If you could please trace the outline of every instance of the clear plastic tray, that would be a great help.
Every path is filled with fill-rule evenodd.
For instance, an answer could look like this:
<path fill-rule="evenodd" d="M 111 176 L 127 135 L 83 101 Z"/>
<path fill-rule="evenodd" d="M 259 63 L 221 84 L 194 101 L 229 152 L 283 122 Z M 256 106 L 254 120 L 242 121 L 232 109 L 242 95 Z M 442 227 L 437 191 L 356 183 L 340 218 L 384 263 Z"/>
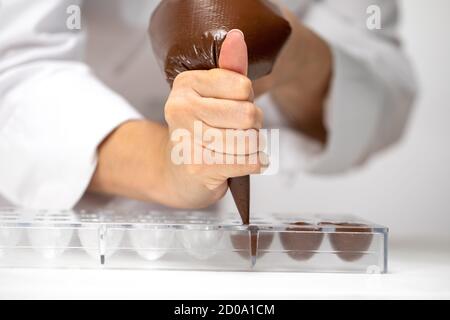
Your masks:
<path fill-rule="evenodd" d="M 206 213 L 153 212 L 139 213 L 114 212 L 28 211 L 14 209 L 0 209 L 0 267 L 105 268 L 206 270 L 225 271 L 339 272 L 368 273 L 387 273 L 387 247 L 388 229 L 351 216 L 339 216 L 276 214 L 264 219 L 253 219 L 251 226 L 242 226 L 237 215 L 219 216 Z"/>

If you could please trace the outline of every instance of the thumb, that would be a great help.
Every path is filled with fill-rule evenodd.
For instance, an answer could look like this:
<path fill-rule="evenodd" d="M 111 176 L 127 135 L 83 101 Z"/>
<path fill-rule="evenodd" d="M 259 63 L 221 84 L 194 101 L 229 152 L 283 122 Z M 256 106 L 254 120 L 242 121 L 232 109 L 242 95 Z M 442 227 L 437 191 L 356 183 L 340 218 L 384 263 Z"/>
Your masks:
<path fill-rule="evenodd" d="M 248 51 L 243 32 L 237 29 L 232 29 L 234 30 L 229 31 L 222 45 L 219 60 L 219 68 L 228 70 L 236 72 L 241 74 L 247 76 L 248 70 Z"/>

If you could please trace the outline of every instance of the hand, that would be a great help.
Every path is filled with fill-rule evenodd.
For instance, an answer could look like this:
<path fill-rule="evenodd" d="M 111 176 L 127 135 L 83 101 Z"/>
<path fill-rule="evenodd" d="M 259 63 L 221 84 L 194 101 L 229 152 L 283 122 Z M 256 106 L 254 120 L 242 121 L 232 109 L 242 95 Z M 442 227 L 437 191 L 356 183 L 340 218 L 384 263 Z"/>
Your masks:
<path fill-rule="evenodd" d="M 262 147 L 258 143 L 252 145 L 247 142 L 243 150 L 226 143 L 226 138 L 222 143 L 214 144 L 205 143 L 201 137 L 195 137 L 194 123 L 200 124 L 203 128 L 203 133 L 212 131 L 226 137 L 226 129 L 239 129 L 238 133 L 245 136 L 251 129 L 257 134 L 263 123 L 263 112 L 252 102 L 254 96 L 251 81 L 244 75 L 247 71 L 247 50 L 243 36 L 238 32 L 230 32 L 222 47 L 219 63 L 221 68 L 208 71 L 191 71 L 180 74 L 176 79 L 165 107 L 165 114 L 168 127 L 146 121 L 136 121 L 125 123 L 109 136 L 99 148 L 99 162 L 90 186 L 91 191 L 106 193 L 159 203 L 167 206 L 186 209 L 206 207 L 218 201 L 227 191 L 227 178 L 261 173 L 262 163 L 267 164 L 263 155 L 258 152 Z M 191 146 L 200 142 L 201 164 L 176 164 L 173 160 L 173 152 L 176 142 L 171 139 L 180 130 L 188 135 Z M 234 164 L 207 164 L 212 157 L 225 156 Z"/>
<path fill-rule="evenodd" d="M 175 206 L 190 207 L 202 207 L 207 206 L 215 202 L 225 194 L 228 188 L 227 179 L 261 172 L 261 159 L 258 155 L 259 143 L 252 144 L 246 139 L 245 148 L 240 149 L 236 146 L 227 144 L 227 131 L 231 129 L 241 130 L 240 135 L 258 137 L 258 131 L 263 125 L 263 112 L 252 102 L 254 96 L 251 82 L 246 76 L 248 67 L 247 48 L 242 34 L 238 31 L 231 31 L 228 35 L 222 46 L 219 62 L 220 69 L 215 69 L 207 71 L 188 71 L 180 74 L 174 81 L 173 88 L 166 105 L 165 114 L 171 136 L 181 129 L 189 131 L 190 145 L 197 145 L 201 151 L 201 164 L 197 163 L 176 165 L 169 161 L 167 181 L 172 183 L 171 189 L 176 191 L 176 197 L 180 202 Z M 194 123 L 200 124 L 203 129 L 200 135 L 208 131 L 215 131 L 218 137 L 222 137 L 220 143 L 213 145 L 204 142 L 194 130 Z M 225 159 L 225 153 L 232 164 L 204 164 L 212 158 Z M 174 146 L 173 141 L 169 148 L 173 150 Z M 190 160 L 195 156 L 191 152 Z"/>

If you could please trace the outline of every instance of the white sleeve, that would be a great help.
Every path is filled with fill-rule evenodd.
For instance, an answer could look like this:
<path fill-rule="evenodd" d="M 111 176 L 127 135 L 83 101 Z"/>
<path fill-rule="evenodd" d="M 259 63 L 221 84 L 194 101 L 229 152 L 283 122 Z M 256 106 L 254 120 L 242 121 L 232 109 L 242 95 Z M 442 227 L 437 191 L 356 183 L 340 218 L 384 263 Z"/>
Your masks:
<path fill-rule="evenodd" d="M 302 16 L 299 12 L 299 18 L 328 42 L 332 48 L 334 63 L 333 77 L 326 105 L 326 116 L 325 123 L 329 133 L 329 140 L 321 153 L 312 157 L 307 166 L 310 173 L 329 174 L 341 172 L 362 164 L 378 151 L 388 147 L 400 139 L 407 123 L 415 95 L 416 86 L 412 69 L 408 60 L 402 51 L 397 35 L 398 13 L 398 5 L 396 0 L 323 0 L 314 2 Z M 381 29 L 370 30 L 367 26 L 367 19 L 372 16 L 366 10 L 371 6 L 380 9 Z"/>
<path fill-rule="evenodd" d="M 66 27 L 67 9 L 70 5 L 81 5 L 81 1 L 71 0 L 3 0 L 0 9 L 0 194 L 8 200 L 17 205 L 35 208 L 56 208 L 61 209 L 73 207 L 83 195 L 95 170 L 97 161 L 97 147 L 108 134 L 123 122 L 142 117 L 128 103 L 101 83 L 83 62 L 84 41 L 85 35 L 83 29 L 71 31 Z"/>

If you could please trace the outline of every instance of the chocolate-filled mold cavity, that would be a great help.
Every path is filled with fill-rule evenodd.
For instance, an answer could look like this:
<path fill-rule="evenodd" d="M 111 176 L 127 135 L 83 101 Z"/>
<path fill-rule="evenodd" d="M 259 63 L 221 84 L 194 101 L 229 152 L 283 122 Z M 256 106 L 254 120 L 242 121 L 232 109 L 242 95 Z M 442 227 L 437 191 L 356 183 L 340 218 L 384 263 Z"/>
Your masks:
<path fill-rule="evenodd" d="M 237 231 L 230 233 L 230 237 L 231 243 L 234 249 L 241 257 L 245 259 L 249 259 L 252 257 L 260 257 L 264 256 L 266 252 L 270 247 L 274 239 L 274 235 L 272 232 L 268 232 L 252 230 L 243 230 L 241 231 Z"/>
<path fill-rule="evenodd" d="M 44 228 L 28 229 L 27 232 L 29 241 L 32 248 L 46 259 L 53 259 L 58 257 L 64 253 L 69 247 L 69 245 L 73 236 L 74 230 L 67 228 L 57 228 L 54 227 L 50 228 Z"/>
<path fill-rule="evenodd" d="M 125 234 L 124 230 L 116 229 L 107 229 L 103 230 L 101 228 L 97 229 L 82 229 L 78 230 L 78 235 L 80 242 L 84 249 L 92 258 L 97 259 L 102 255 L 106 257 L 110 257 L 118 250 L 123 239 Z M 103 253 L 101 249 L 102 247 L 101 241 L 104 241 L 104 247 L 107 248 Z"/>
<path fill-rule="evenodd" d="M 153 261 L 157 260 L 161 258 L 168 253 L 173 246 L 175 237 L 175 231 L 172 229 L 158 227 L 154 227 L 154 228 L 136 229 L 128 231 L 131 241 L 133 247 L 140 256 L 149 261 Z"/>
<path fill-rule="evenodd" d="M 202 260 L 207 260 L 213 257 L 217 254 L 220 249 L 221 241 L 223 237 L 223 231 L 215 228 L 195 228 L 177 231 L 177 235 L 182 245 L 186 250 L 188 254 L 197 259 Z"/>
<path fill-rule="evenodd" d="M 370 247 L 372 242 L 373 236 L 372 228 L 364 224 L 348 223 L 334 223 L 335 231 L 329 234 L 330 243 L 338 256 L 344 261 L 351 262 L 361 259 Z M 328 223 L 322 223 L 325 225 L 331 225 Z"/>
<path fill-rule="evenodd" d="M 268 0 L 162 0 L 152 15 L 149 26 L 149 33 L 154 53 L 166 75 L 168 82 L 172 84 L 177 75 L 187 70 L 206 70 L 217 68 L 221 47 L 228 31 L 239 28 L 244 34 L 248 49 L 249 65 L 249 77 L 254 80 L 270 73 L 277 58 L 291 33 L 291 27 L 288 21 L 284 19 L 278 7 Z"/>
<path fill-rule="evenodd" d="M 323 241 L 324 235 L 321 231 L 321 228 L 304 222 L 292 223 L 292 226 L 287 228 L 285 232 L 280 233 L 280 240 L 284 249 L 289 256 L 295 260 L 302 261 L 308 260 L 314 256 L 314 255 L 319 249 Z"/>

